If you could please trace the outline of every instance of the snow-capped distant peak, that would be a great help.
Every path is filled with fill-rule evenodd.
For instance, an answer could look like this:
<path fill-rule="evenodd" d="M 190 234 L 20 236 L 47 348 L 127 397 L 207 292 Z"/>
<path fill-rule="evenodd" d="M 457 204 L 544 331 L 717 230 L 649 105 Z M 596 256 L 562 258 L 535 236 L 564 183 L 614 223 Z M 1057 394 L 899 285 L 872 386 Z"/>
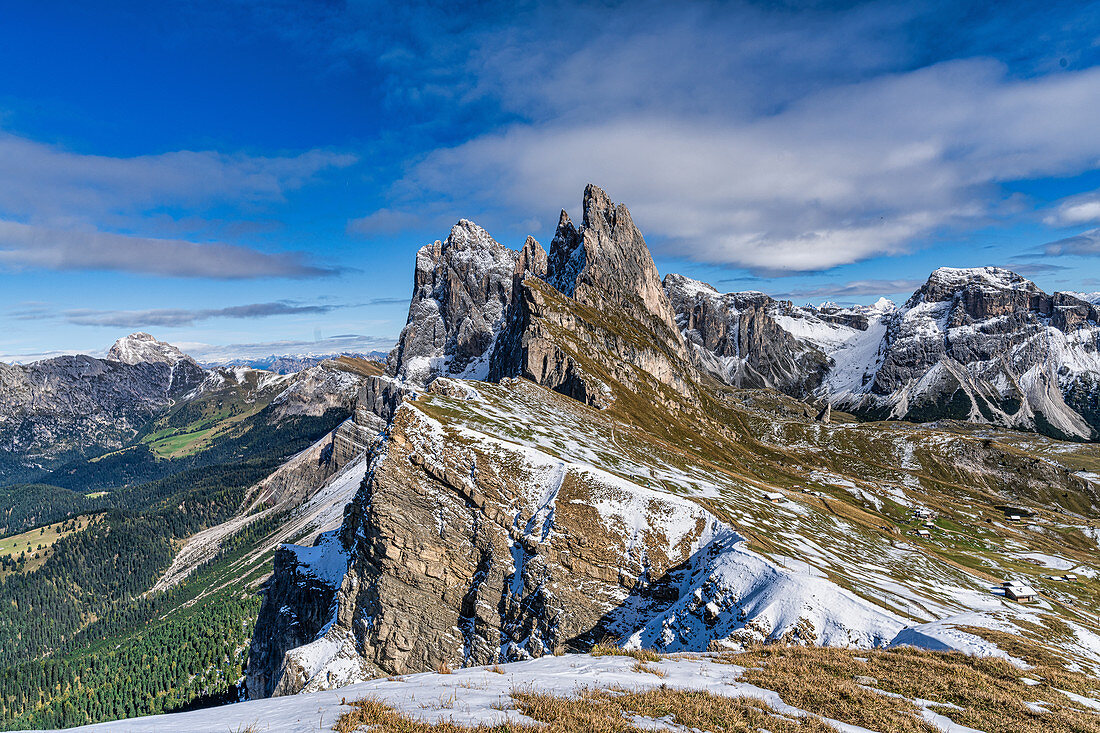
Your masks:
<path fill-rule="evenodd" d="M 1074 297 L 1094 305 L 1100 305 L 1100 292 L 1093 292 L 1089 293 L 1074 291 L 1067 291 L 1063 294 Z"/>
<path fill-rule="evenodd" d="M 142 332 L 136 332 L 124 338 L 118 339 L 107 353 L 107 359 L 122 362 L 127 364 L 150 363 L 165 363 L 173 366 L 181 361 L 192 361 L 190 357 L 171 344 L 157 340 L 152 335 Z"/>
<path fill-rule="evenodd" d="M 692 279 L 682 275 L 671 273 L 665 276 L 664 285 L 667 290 L 676 290 L 688 297 L 695 297 L 700 294 L 708 296 L 716 295 L 718 291 L 714 287 L 707 283 Z"/>
<path fill-rule="evenodd" d="M 885 297 L 881 297 L 868 307 L 868 311 L 879 312 L 888 312 L 896 309 L 897 307 L 893 301 Z"/>
<path fill-rule="evenodd" d="M 985 267 L 963 268 L 941 267 L 935 270 L 929 277 L 928 282 L 943 286 L 959 288 L 969 285 L 978 285 L 1001 289 L 1026 290 L 1034 290 L 1038 289 L 1031 281 L 1012 271 L 1000 267 L 986 266 Z"/>

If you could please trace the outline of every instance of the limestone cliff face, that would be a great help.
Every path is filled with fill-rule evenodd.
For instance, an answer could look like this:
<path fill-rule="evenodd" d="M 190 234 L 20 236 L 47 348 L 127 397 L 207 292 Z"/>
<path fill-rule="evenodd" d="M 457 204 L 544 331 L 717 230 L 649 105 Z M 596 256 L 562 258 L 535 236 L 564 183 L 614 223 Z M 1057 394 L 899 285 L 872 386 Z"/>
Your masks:
<path fill-rule="evenodd" d="M 358 678 L 528 658 L 560 649 L 583 648 L 611 633 L 624 600 L 631 597 L 633 611 L 660 606 L 672 596 L 663 580 L 670 570 L 686 562 L 712 527 L 714 518 L 692 502 L 618 483 L 607 483 L 550 456 L 508 447 L 470 429 L 455 432 L 432 416 L 435 398 L 429 396 L 403 406 L 394 417 L 359 494 L 349 506 L 338 538 L 348 557 L 347 575 L 327 589 L 312 589 L 297 581 L 293 564 L 283 558 L 260 620 L 271 628 L 274 642 L 262 645 L 248 665 L 257 669 L 252 696 L 322 689 Z M 431 391 L 452 400 L 465 398 L 463 383 L 438 379 Z M 286 629 L 319 629 L 318 622 L 328 625 L 323 635 L 299 646 Z M 268 676 L 278 646 L 288 649 L 274 681 Z M 534 391 L 526 399 L 538 399 L 538 387 L 512 381 L 500 390 Z M 319 620 L 314 613 L 335 592 L 330 617 Z M 293 605 L 304 593 L 310 598 L 302 608 Z M 640 535 L 635 515 L 647 523 Z M 276 619 L 276 608 L 293 608 Z"/>
<path fill-rule="evenodd" d="M 279 597 L 285 601 L 281 606 L 263 605 L 256 623 L 265 630 L 263 636 L 254 638 L 251 644 L 246 684 L 251 696 L 255 698 L 271 696 L 275 691 L 283 670 L 284 656 L 287 649 L 299 647 L 312 641 L 331 616 L 331 608 L 335 591 L 329 584 L 305 571 L 295 552 L 285 548 L 278 548 L 274 560 L 274 573 L 266 591 L 269 597 Z"/>
<path fill-rule="evenodd" d="M 857 408 L 886 411 L 892 416 L 920 420 L 947 417 L 1035 429 L 1052 434 L 1086 438 L 1093 436 L 1100 422 L 1094 394 L 1100 371 L 1100 316 L 1093 305 L 1066 294 L 1048 295 L 1023 277 L 1001 268 L 937 269 L 888 324 L 883 340 L 884 357 L 865 396 L 847 398 Z"/>
<path fill-rule="evenodd" d="M 452 229 L 446 240 L 425 246 L 417 253 L 413 292 L 407 324 L 388 360 L 388 374 L 422 386 L 438 376 L 462 376 L 483 379 L 487 373 L 489 355 L 504 321 L 513 293 L 513 280 L 521 259 L 520 254 L 499 244 L 482 228 L 467 220 L 461 220 Z M 526 247 L 542 249 L 532 240 Z"/>
<path fill-rule="evenodd" d="M 710 286 L 673 273 L 664 278 L 663 286 L 677 314 L 677 323 L 703 368 L 733 386 L 751 388 L 770 387 L 798 397 L 809 395 L 821 384 L 828 366 L 828 359 L 822 351 L 811 344 L 798 340 L 778 324 L 773 314 L 792 312 L 790 302 L 776 301 L 763 293 L 751 292 L 720 294 Z"/>
<path fill-rule="evenodd" d="M 581 304 L 602 313 L 628 318 L 649 326 L 673 355 L 686 359 L 687 351 L 677 328 L 673 309 L 664 290 L 647 245 L 625 205 L 613 203 L 604 191 L 589 183 L 584 192 L 582 226 L 577 230 L 563 210 L 548 259 L 547 281 L 560 292 Z"/>
<path fill-rule="evenodd" d="M 1001 268 L 937 269 L 900 309 L 885 301 L 872 306 L 842 308 L 832 305 L 797 307 L 759 293 L 718 294 L 711 286 L 671 274 L 664 280 L 681 329 L 702 369 L 731 385 L 751 387 L 770 386 L 802 399 L 823 399 L 846 410 L 874 419 L 903 419 L 917 422 L 957 419 L 1039 431 L 1055 437 L 1093 439 L 1100 434 L 1100 313 L 1094 305 L 1067 293 L 1046 294 L 1027 279 Z"/>

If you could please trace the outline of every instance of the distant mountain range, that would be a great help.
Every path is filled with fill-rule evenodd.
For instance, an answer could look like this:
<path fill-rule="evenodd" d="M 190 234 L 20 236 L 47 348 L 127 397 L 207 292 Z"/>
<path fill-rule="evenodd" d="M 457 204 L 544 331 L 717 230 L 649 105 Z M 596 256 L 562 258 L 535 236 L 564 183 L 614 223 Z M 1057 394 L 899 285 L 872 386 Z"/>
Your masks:
<path fill-rule="evenodd" d="M 1017 427 L 1075 439 L 1095 438 L 1098 318 L 1095 306 L 1071 294 L 1047 295 L 1019 275 L 997 268 L 938 269 L 904 305 L 801 307 L 754 292 L 726 294 L 678 275 L 661 278 L 627 208 L 589 185 L 579 226 L 563 212 L 548 252 L 532 238 L 512 251 L 468 219 L 417 253 L 408 321 L 381 374 L 367 377 L 352 418 L 335 431 L 334 445 L 353 446 L 328 482 L 347 502 L 339 529 L 319 535 L 312 546 L 282 546 L 253 635 L 246 685 L 250 698 L 323 690 L 364 679 L 464 665 L 492 664 L 587 648 L 603 638 L 633 648 L 694 651 L 768 642 L 876 647 L 900 642 L 964 649 L 951 624 L 990 625 L 1014 615 L 969 568 L 1015 568 L 1006 548 L 1046 547 L 1054 531 L 1069 568 L 1096 550 L 1084 515 L 1100 503 L 1095 476 L 1073 468 L 1092 451 L 992 426 Z M 1063 518 L 1023 532 L 1000 528 L 1001 509 L 1025 506 Z M 933 513 L 950 518 L 951 533 L 910 525 Z M 1072 640 L 1074 659 L 1087 658 L 1090 630 Z M 899 615 L 910 610 L 924 623 L 914 627 Z M 889 422 L 860 423 L 850 414 Z"/>
<path fill-rule="evenodd" d="M 347 352 L 320 354 L 298 355 L 273 355 L 248 359 L 241 358 L 228 360 L 212 361 L 204 361 L 200 364 L 206 368 L 225 367 L 229 368 L 243 366 L 273 372 L 279 374 L 289 374 L 318 365 L 324 361 L 337 359 L 342 356 L 375 361 L 383 361 L 388 356 L 386 352 L 371 351 L 373 352 Z"/>
<path fill-rule="evenodd" d="M 293 361 L 278 357 L 271 362 L 281 371 L 264 370 L 245 365 L 203 367 L 176 347 L 139 331 L 115 342 L 103 359 L 84 355 L 54 357 L 22 365 L 0 364 L 0 479 L 21 476 L 30 477 L 68 459 L 123 447 L 155 418 L 186 403 L 208 398 L 214 393 L 244 391 L 239 398 L 251 404 L 278 403 L 278 414 L 321 413 L 332 407 L 350 408 L 360 381 L 354 370 L 317 356 Z"/>

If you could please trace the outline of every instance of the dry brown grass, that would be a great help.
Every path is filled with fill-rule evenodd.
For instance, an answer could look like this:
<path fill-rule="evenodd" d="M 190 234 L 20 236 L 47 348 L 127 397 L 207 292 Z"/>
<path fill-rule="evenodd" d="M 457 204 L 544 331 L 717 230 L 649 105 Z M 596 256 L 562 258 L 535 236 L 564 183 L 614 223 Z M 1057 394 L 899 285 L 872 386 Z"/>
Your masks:
<path fill-rule="evenodd" d="M 784 702 L 811 714 L 797 718 L 780 715 L 762 700 L 674 690 L 663 686 L 641 692 L 629 690 L 587 690 L 572 698 L 516 690 L 511 695 L 514 708 L 540 726 L 508 724 L 468 727 L 447 723 L 430 724 L 408 719 L 380 702 L 367 699 L 352 703 L 353 709 L 338 720 L 335 730 L 341 733 L 368 730 L 384 733 L 516 733 L 586 731 L 593 733 L 633 733 L 632 717 L 668 718 L 685 727 L 718 733 L 754 733 L 762 729 L 775 733 L 836 733 L 822 718 L 828 718 L 886 733 L 938 733 L 938 729 L 920 717 L 920 710 L 910 700 L 921 699 L 945 704 L 932 708 L 954 722 L 991 733 L 1100 733 L 1100 716 L 1067 698 L 1059 689 L 1096 697 L 1100 680 L 1065 670 L 1056 655 L 1023 639 L 999 632 L 975 630 L 1035 667 L 1025 671 L 1001 659 L 969 657 L 960 653 L 931 652 L 907 648 L 867 651 L 772 645 L 755 647 L 745 652 L 714 655 L 710 659 L 744 667 L 742 681 L 776 692 Z M 658 674 L 662 671 L 648 663 L 662 658 L 653 651 L 627 652 L 611 647 L 598 647 L 598 654 L 634 657 L 634 671 Z M 1034 712 L 1027 703 L 1042 702 L 1047 712 Z M 1037 686 L 1024 684 L 1023 677 L 1042 680 Z"/>
<path fill-rule="evenodd" d="M 938 712 L 959 724 L 993 733 L 1006 730 L 1015 733 L 1100 733 L 1100 717 L 1075 704 L 1055 688 L 1084 692 L 1098 681 L 1047 664 L 1025 672 L 1002 659 L 973 657 L 958 653 L 929 652 L 906 647 L 884 651 L 854 652 L 850 650 L 773 646 L 730 657 L 732 662 L 747 668 L 742 680 L 779 693 L 785 702 L 810 712 L 879 731 L 930 730 L 913 726 L 913 705 L 905 701 L 874 693 L 854 681 L 859 676 L 875 678 L 874 688 L 911 699 L 922 699 L 957 706 L 962 709 L 938 708 Z M 1020 680 L 1023 676 L 1042 677 L 1047 683 L 1031 687 Z M 1033 712 L 1024 702 L 1046 702 L 1047 713 Z"/>
<path fill-rule="evenodd" d="M 651 674 L 663 678 L 667 676 L 666 672 L 656 667 L 653 667 L 644 661 L 639 660 L 634 663 L 632 669 L 634 672 Z"/>
<path fill-rule="evenodd" d="M 431 724 L 417 721 L 400 714 L 379 701 L 368 699 L 352 702 L 353 709 L 340 717 L 333 729 L 338 733 L 354 733 L 368 730 L 374 733 L 532 733 L 634 733 L 642 729 L 631 724 L 632 715 L 654 718 L 671 716 L 677 723 L 717 733 L 756 733 L 763 728 L 773 733 L 836 733 L 834 729 L 814 716 L 792 719 L 780 716 L 762 701 L 750 698 L 729 698 L 701 692 L 686 692 L 660 688 L 640 693 L 624 691 L 586 691 L 573 698 L 529 692 L 515 692 L 512 697 L 518 712 L 541 723 L 537 726 L 508 723 L 493 725 L 463 726 L 448 722 Z"/>
<path fill-rule="evenodd" d="M 658 652 L 649 649 L 633 650 L 627 650 L 613 645 L 603 644 L 597 644 L 588 652 L 593 656 L 619 656 L 630 657 L 642 662 L 655 662 L 660 660 L 661 656 Z"/>

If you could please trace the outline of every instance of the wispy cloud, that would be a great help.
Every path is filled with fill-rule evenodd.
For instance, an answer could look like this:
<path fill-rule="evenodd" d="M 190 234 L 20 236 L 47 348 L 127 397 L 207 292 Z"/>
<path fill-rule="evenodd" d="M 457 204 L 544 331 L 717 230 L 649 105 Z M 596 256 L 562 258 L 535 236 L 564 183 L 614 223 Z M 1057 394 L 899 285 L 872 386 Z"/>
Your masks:
<path fill-rule="evenodd" d="M 284 301 L 252 304 L 213 309 L 95 310 L 89 309 L 68 310 L 62 313 L 64 320 L 75 325 L 124 328 L 128 329 L 142 327 L 180 327 L 193 326 L 196 322 L 219 318 L 254 319 L 285 315 L 324 314 L 345 306 L 331 305 L 300 305 Z"/>
<path fill-rule="evenodd" d="M 315 263 L 312 256 L 301 252 L 268 253 L 246 246 L 218 243 L 199 243 L 180 240 L 130 236 L 100 231 L 68 230 L 36 226 L 17 222 L 0 220 L 0 267 L 7 269 L 93 270 L 122 272 L 175 277 L 196 277 L 231 280 L 279 277 L 300 278 L 332 276 L 340 273 L 340 269 Z"/>
<path fill-rule="evenodd" d="M 1026 261 L 1018 262 L 1013 258 L 1013 263 L 1004 266 L 1005 268 L 1022 275 L 1029 277 L 1066 271 L 1072 269 L 1067 266 L 1050 263 L 1030 262 Z M 1019 259 L 1026 259 L 1025 255 Z"/>
<path fill-rule="evenodd" d="M 130 329 L 146 327 L 190 327 L 199 322 L 215 319 L 256 319 L 280 316 L 309 315 L 321 315 L 348 308 L 408 303 L 407 298 L 374 298 L 359 303 L 343 304 L 326 303 L 316 304 L 305 304 L 287 300 L 212 308 L 189 309 L 185 308 L 167 308 L 135 310 L 66 309 L 58 310 L 45 303 L 24 303 L 8 312 L 10 318 L 23 321 L 46 320 L 64 321 L 74 325 Z"/>
<path fill-rule="evenodd" d="M 187 150 L 131 157 L 116 157 L 77 153 L 0 131 L 0 212 L 38 223 L 56 224 L 175 206 L 201 207 L 229 203 L 251 203 L 282 200 L 286 192 L 300 187 L 324 170 L 349 166 L 358 159 L 353 154 L 313 149 L 295 156 L 259 156 Z"/>
<path fill-rule="evenodd" d="M 1069 255 L 1092 256 L 1100 255 L 1100 228 L 1086 231 L 1076 235 L 1045 244 L 1041 249 L 1043 253 L 1050 256 Z"/>
<path fill-rule="evenodd" d="M 403 211 L 386 208 L 382 208 L 366 216 L 357 218 L 348 222 L 347 229 L 349 233 L 365 236 L 392 234 L 417 228 L 425 224 L 424 218 L 421 214 L 411 211 Z"/>
<path fill-rule="evenodd" d="M 294 156 L 257 156 L 206 151 L 181 151 L 125 158 L 76 153 L 0 131 L 0 266 L 10 269 L 103 270 L 163 276 L 232 279 L 321 277 L 336 274 L 338 269 L 315 262 L 312 256 L 299 252 L 270 253 L 249 246 L 219 242 L 207 243 L 142 234 L 181 228 L 203 228 L 203 212 L 219 207 L 255 207 L 284 201 L 285 193 L 299 188 L 323 172 L 354 164 L 356 155 L 315 149 Z M 263 228 L 265 222 L 237 222 L 223 227 L 230 235 L 235 228 Z"/>
<path fill-rule="evenodd" d="M 866 279 L 832 284 L 828 284 L 800 289 L 792 289 L 783 293 L 776 294 L 776 297 L 782 297 L 791 299 L 802 298 L 810 299 L 825 298 L 842 301 L 850 298 L 870 296 L 884 296 L 902 294 L 910 294 L 921 286 L 922 281 L 914 279 Z"/>

